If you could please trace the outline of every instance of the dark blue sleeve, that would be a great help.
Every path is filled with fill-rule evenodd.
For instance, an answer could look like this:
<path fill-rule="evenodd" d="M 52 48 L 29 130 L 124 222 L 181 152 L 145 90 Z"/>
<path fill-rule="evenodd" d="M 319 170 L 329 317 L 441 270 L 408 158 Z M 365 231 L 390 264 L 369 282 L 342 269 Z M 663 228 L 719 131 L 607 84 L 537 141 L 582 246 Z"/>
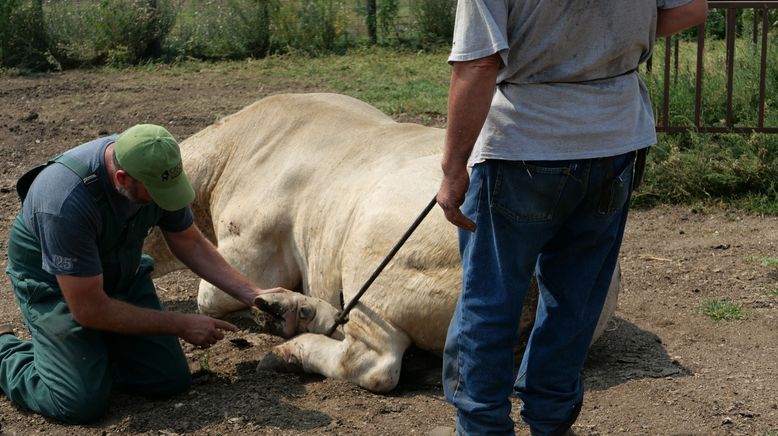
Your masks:
<path fill-rule="evenodd" d="M 193 223 L 193 215 L 189 206 L 176 211 L 164 211 L 158 223 L 161 230 L 171 232 L 178 232 L 188 229 Z"/>
<path fill-rule="evenodd" d="M 42 253 L 42 268 L 47 272 L 54 275 L 67 275 L 83 277 L 91 277 L 101 274 L 102 270 L 97 243 L 98 231 L 100 224 L 99 212 L 96 211 L 92 199 L 85 190 L 76 189 L 67 199 L 57 214 L 50 211 L 37 211 L 27 218 L 30 229 L 39 239 Z"/>

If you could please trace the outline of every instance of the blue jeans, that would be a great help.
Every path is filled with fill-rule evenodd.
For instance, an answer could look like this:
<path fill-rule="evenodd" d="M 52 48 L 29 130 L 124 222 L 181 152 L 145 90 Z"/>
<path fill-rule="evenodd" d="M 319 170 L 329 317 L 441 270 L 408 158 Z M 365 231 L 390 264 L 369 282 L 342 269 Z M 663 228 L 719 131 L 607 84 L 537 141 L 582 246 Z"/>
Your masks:
<path fill-rule="evenodd" d="M 457 409 L 457 433 L 469 435 L 514 433 L 509 396 L 513 390 L 523 402 L 521 415 L 534 434 L 551 435 L 565 431 L 574 421 L 583 398 L 582 368 L 609 286 L 618 255 L 628 211 L 635 152 L 611 158 L 532 162 L 491 160 L 475 165 L 471 175 L 471 182 L 462 211 L 478 225 L 474 233 L 460 230 L 459 236 L 463 270 L 462 291 L 449 329 L 444 352 L 443 382 L 446 397 Z M 523 300 L 534 272 L 537 278 L 539 297 L 536 320 L 516 379 L 514 373 L 513 350 L 518 341 L 518 329 Z"/>

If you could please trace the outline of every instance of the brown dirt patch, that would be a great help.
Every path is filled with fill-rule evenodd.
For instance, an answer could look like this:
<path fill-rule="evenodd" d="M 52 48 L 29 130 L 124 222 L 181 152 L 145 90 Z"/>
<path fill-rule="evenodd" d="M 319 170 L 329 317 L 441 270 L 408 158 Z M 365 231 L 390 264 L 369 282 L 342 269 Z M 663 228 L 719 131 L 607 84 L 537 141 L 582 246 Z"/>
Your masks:
<path fill-rule="evenodd" d="M 600 341 L 594 345 L 585 370 L 587 390 L 583 412 L 574 429 L 581 435 L 629 434 L 778 435 L 778 294 L 778 273 L 774 265 L 762 265 L 763 259 L 778 255 L 778 218 L 748 215 L 717 208 L 694 214 L 688 207 L 664 207 L 632 213 L 622 252 L 623 288 L 615 320 Z M 93 426 L 66 426 L 19 410 L 0 394 L 0 434 L 168 434 L 426 434 L 433 426 L 453 424 L 454 409 L 444 401 L 436 373 L 439 362 L 419 353 L 407 360 L 407 367 L 398 389 L 388 395 L 375 395 L 347 383 L 313 376 L 254 372 L 258 355 L 280 340 L 246 328 L 206 351 L 184 346 L 196 379 L 191 392 L 166 401 L 152 401 L 116 393 L 104 418 Z M 167 126 L 175 136 L 182 139 L 263 96 L 283 92 L 324 91 L 291 83 L 265 83 L 260 71 L 249 68 L 226 71 L 203 70 L 184 74 L 131 72 L 74 72 L 19 78 L 0 77 L 0 250 L 4 269 L 7 230 L 19 207 L 14 190 L 15 180 L 25 169 L 81 142 L 145 121 Z M 158 281 L 162 300 L 172 310 L 195 311 L 196 280 L 189 273 L 174 273 Z M 747 320 L 714 322 L 702 314 L 704 300 L 727 298 L 751 311 Z M 7 279 L 0 280 L 0 321 L 23 325 Z M 516 430 L 523 435 L 528 430 L 519 424 Z M 514 418 L 520 403 L 514 403 Z"/>

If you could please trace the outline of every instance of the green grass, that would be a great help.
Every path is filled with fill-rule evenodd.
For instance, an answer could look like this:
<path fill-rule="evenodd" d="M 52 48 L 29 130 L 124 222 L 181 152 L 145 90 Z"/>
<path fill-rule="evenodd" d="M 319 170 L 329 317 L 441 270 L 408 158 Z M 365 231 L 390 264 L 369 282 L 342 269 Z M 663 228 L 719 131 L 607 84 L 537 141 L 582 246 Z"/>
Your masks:
<path fill-rule="evenodd" d="M 764 256 L 760 257 L 752 256 L 746 256 L 745 261 L 750 263 L 755 262 L 759 262 L 762 266 L 774 268 L 774 267 L 778 267 L 778 257 L 772 256 Z"/>
<path fill-rule="evenodd" d="M 289 62 L 289 58 L 278 58 L 267 63 L 266 67 L 304 82 L 323 85 L 336 91 L 368 102 L 390 115 L 406 114 L 411 116 L 436 115 L 445 115 L 450 68 L 446 62 L 447 51 L 441 50 L 429 52 L 400 52 L 388 49 L 377 48 L 361 50 L 348 56 L 331 56 L 311 59 L 303 63 Z"/>
<path fill-rule="evenodd" d="M 301 57 L 297 55 L 276 55 L 261 59 L 252 59 L 236 61 L 208 62 L 190 59 L 170 64 L 153 63 L 132 67 L 106 67 L 105 71 L 141 71 L 164 75 L 187 75 L 206 70 L 221 72 L 225 74 L 244 73 L 256 77 L 265 85 L 309 92 L 313 90 L 325 90 L 349 95 L 369 103 L 392 116 L 404 115 L 415 118 L 444 117 L 446 112 L 450 67 L 446 62 L 448 51 L 442 48 L 429 51 L 399 50 L 381 47 L 372 47 L 353 51 L 347 55 L 331 55 L 315 57 Z"/>
<path fill-rule="evenodd" d="M 721 321 L 744 320 L 750 315 L 750 311 L 739 304 L 726 299 L 722 300 L 712 299 L 704 300 L 703 309 L 703 314 L 716 321 Z"/>
<path fill-rule="evenodd" d="M 202 355 L 199 360 L 200 365 L 201 369 L 205 371 L 209 371 L 211 370 L 210 365 L 210 350 L 206 350 Z"/>
<path fill-rule="evenodd" d="M 753 127 L 757 125 L 761 47 L 753 44 L 748 37 L 736 40 L 735 55 L 733 110 L 733 122 L 736 127 Z M 701 114 L 702 126 L 725 127 L 726 114 L 726 52 L 725 41 L 707 38 L 705 44 L 704 66 L 702 96 L 703 109 Z M 679 59 L 677 70 L 674 60 L 671 66 L 670 89 L 670 125 L 693 126 L 694 112 L 696 73 L 696 42 L 681 41 L 679 45 Z M 772 40 L 768 45 L 765 117 L 765 126 L 778 127 L 778 63 L 772 61 L 778 57 L 778 47 Z M 648 86 L 652 100 L 657 105 L 663 102 L 664 69 L 664 39 L 658 41 L 654 53 L 654 64 L 653 73 L 648 73 L 645 68 L 641 68 L 641 75 Z"/>
<path fill-rule="evenodd" d="M 652 206 L 659 203 L 692 204 L 697 201 L 722 202 L 759 213 L 774 214 L 778 211 L 778 135 L 756 134 L 749 135 L 735 134 L 706 134 L 690 132 L 676 135 L 661 134 L 657 145 L 651 149 L 647 163 L 645 183 L 636 196 L 636 206 Z"/>
<path fill-rule="evenodd" d="M 768 294 L 774 296 L 778 297 L 778 288 L 774 288 L 770 290 L 769 289 Z"/>

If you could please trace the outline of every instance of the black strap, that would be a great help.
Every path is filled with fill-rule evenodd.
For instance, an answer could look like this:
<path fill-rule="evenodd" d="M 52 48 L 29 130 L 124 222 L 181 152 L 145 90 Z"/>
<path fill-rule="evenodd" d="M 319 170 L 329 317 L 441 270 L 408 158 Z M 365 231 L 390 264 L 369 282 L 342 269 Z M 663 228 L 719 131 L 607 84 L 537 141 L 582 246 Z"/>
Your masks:
<path fill-rule="evenodd" d="M 598 82 L 612 79 L 620 77 L 629 75 L 636 72 L 637 68 L 632 69 L 615 75 L 598 78 L 576 81 L 553 81 L 537 82 L 519 83 L 522 84 L 584 84 Z M 506 83 L 512 83 L 511 81 Z"/>
<path fill-rule="evenodd" d="M 99 184 L 97 175 L 93 172 L 81 161 L 66 154 L 62 154 L 49 161 L 62 164 L 76 174 L 82 181 L 96 202 L 103 198 L 103 191 Z"/>
<path fill-rule="evenodd" d="M 598 211 L 601 213 L 607 213 L 611 203 L 613 195 L 613 185 L 616 174 L 613 167 L 615 158 L 614 156 L 610 156 L 597 159 L 598 162 L 604 175 L 600 191 L 600 198 L 598 206 Z"/>
<path fill-rule="evenodd" d="M 16 190 L 19 197 L 23 203 L 35 178 L 48 166 L 54 163 L 60 163 L 73 172 L 80 178 L 92 196 L 94 201 L 98 202 L 103 199 L 104 193 L 99 183 L 95 183 L 99 180 L 95 173 L 90 171 L 89 167 L 80 161 L 68 155 L 60 154 L 47 162 L 36 167 L 30 170 L 20 177 L 16 184 Z"/>
<path fill-rule="evenodd" d="M 636 159 L 634 167 L 633 181 L 632 186 L 632 190 L 635 191 L 639 188 L 642 183 L 645 171 L 647 152 L 648 154 L 649 147 L 644 147 L 646 148 L 639 149 L 636 154 Z"/>

